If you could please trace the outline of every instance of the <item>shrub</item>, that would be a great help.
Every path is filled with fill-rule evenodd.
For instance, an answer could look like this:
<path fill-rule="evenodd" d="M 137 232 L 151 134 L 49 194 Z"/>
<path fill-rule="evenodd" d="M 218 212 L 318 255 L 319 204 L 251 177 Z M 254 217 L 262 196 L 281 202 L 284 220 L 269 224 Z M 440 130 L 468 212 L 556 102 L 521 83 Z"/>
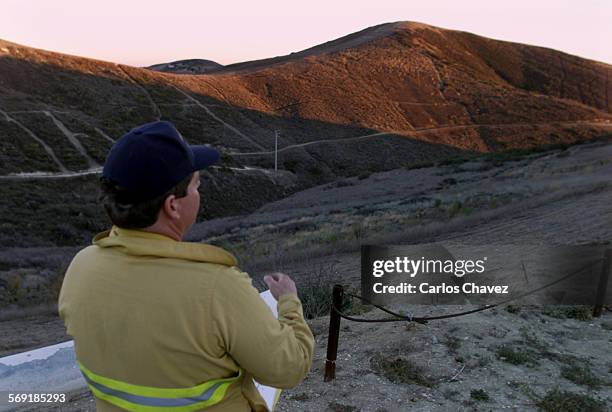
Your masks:
<path fill-rule="evenodd" d="M 425 373 L 423 369 L 409 360 L 397 356 L 385 357 L 381 354 L 378 354 L 369 361 L 372 368 L 377 374 L 381 374 L 394 383 L 398 383 L 417 384 L 423 386 L 429 387 L 433 386 L 433 380 L 425 375 Z"/>
<path fill-rule="evenodd" d="M 561 319 L 575 319 L 585 321 L 592 320 L 592 310 L 590 306 L 582 305 L 583 306 L 575 305 L 571 306 L 556 306 L 546 307 L 543 313 L 548 316 Z"/>
<path fill-rule="evenodd" d="M 578 394 L 567 391 L 562 391 L 558 389 L 553 389 L 547 393 L 545 397 L 538 401 L 536 405 L 543 411 L 548 412 L 604 412 L 608 410 L 606 403 L 587 395 Z"/>
<path fill-rule="evenodd" d="M 488 401 L 490 398 L 486 391 L 482 389 L 474 389 L 476 390 L 471 390 L 470 395 L 471 398 L 476 400 L 479 401 Z"/>
<path fill-rule="evenodd" d="M 461 339 L 455 336 L 447 335 L 444 342 L 451 352 L 455 352 L 460 348 L 462 343 Z"/>
<path fill-rule="evenodd" d="M 332 411 L 333 412 L 353 412 L 359 410 L 355 407 L 350 405 L 347 405 L 333 401 L 328 404 L 328 410 Z"/>
<path fill-rule="evenodd" d="M 538 364 L 537 357 L 535 353 L 528 350 L 522 349 L 514 349 L 507 346 L 503 346 L 497 349 L 497 355 L 499 359 L 514 365 L 521 365 L 534 366 Z"/>
<path fill-rule="evenodd" d="M 454 201 L 449 207 L 447 211 L 448 213 L 448 217 L 451 218 L 457 215 L 461 209 L 462 207 L 462 203 L 459 201 Z"/>
<path fill-rule="evenodd" d="M 331 301 L 333 286 L 338 282 L 338 277 L 334 263 L 327 265 L 320 265 L 313 268 L 306 282 L 300 285 L 298 289 L 298 294 L 303 306 L 304 315 L 306 319 L 311 319 L 329 314 L 331 309 Z M 350 307 L 351 303 L 350 299 L 345 299 L 341 308 L 343 311 Z"/>
<path fill-rule="evenodd" d="M 515 314 L 519 313 L 521 310 L 521 306 L 511 304 L 506 306 L 506 310 L 508 313 Z"/>
<path fill-rule="evenodd" d="M 561 376 L 575 383 L 580 385 L 584 385 L 589 387 L 594 388 L 601 386 L 602 384 L 601 380 L 595 375 L 591 371 L 587 366 L 575 365 L 570 366 L 566 366 L 561 369 Z"/>

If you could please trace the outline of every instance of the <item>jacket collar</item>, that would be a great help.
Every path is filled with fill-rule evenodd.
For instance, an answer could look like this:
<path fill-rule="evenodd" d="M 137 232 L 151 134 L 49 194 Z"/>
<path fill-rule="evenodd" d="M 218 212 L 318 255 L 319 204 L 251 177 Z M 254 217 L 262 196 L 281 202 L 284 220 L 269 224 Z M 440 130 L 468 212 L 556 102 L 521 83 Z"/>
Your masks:
<path fill-rule="evenodd" d="M 191 242 L 180 242 L 164 235 L 138 230 L 125 229 L 114 226 L 111 229 L 100 233 L 95 236 L 92 243 L 100 247 L 114 247 L 119 249 L 124 253 L 137 256 L 153 256 L 182 259 L 203 262 L 216 263 L 228 266 L 237 266 L 237 260 L 231 253 L 221 248 L 207 244 Z"/>

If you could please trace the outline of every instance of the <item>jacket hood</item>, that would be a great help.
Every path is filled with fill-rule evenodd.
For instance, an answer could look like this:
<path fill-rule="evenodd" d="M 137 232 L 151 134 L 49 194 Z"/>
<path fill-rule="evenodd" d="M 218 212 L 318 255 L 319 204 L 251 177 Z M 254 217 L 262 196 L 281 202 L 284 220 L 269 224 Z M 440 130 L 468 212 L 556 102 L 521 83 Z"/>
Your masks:
<path fill-rule="evenodd" d="M 139 256 L 152 256 L 172 258 L 202 262 L 222 264 L 228 266 L 237 266 L 237 260 L 231 253 L 221 248 L 212 245 L 200 243 L 177 241 L 169 237 L 159 234 L 138 230 L 125 229 L 114 226 L 109 230 L 97 234 L 91 242 L 95 245 L 103 248 L 110 247 L 118 248 L 124 253 Z"/>

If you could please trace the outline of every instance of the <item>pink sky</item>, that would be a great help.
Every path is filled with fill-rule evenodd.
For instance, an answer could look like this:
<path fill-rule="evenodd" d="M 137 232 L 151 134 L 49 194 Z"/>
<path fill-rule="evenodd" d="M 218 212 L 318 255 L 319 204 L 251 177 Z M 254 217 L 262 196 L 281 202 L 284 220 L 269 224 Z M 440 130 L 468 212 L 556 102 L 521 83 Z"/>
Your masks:
<path fill-rule="evenodd" d="M 411 20 L 500 39 L 548 47 L 612 64 L 612 0 L 520 0 L 504 1 L 401 0 L 335 1 L 331 0 L 287 1 L 178 0 L 160 1 L 107 0 L 103 1 L 73 0 L 2 0 L 0 7 L 0 38 L 34 47 L 139 66 L 190 58 L 205 58 L 225 64 L 286 54 L 307 48 L 377 24 L 402 20 Z"/>

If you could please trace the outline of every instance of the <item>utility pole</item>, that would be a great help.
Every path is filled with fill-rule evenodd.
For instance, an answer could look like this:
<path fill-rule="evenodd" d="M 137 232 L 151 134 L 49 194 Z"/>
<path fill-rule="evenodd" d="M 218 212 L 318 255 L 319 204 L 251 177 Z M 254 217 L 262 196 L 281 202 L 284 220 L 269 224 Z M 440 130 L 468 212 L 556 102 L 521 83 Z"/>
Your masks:
<path fill-rule="evenodd" d="M 275 174 L 277 174 L 277 170 L 278 152 L 278 130 L 275 130 Z"/>

